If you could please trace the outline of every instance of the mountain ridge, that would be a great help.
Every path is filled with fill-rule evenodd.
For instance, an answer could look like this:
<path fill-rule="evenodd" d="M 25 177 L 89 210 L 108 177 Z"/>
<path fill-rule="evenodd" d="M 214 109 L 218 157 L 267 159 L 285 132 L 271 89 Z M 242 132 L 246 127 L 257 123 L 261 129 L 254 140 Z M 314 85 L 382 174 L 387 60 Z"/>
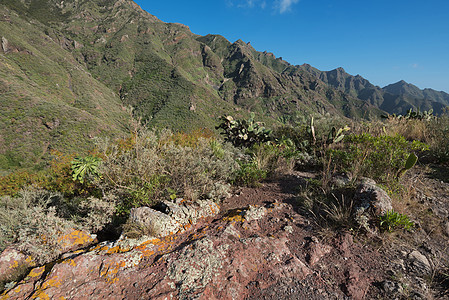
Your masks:
<path fill-rule="evenodd" d="M 301 116 L 316 115 L 374 119 L 385 113 L 403 113 L 410 108 L 425 110 L 432 108 L 438 113 L 449 103 L 447 93 L 430 90 L 417 91 L 411 87 L 398 96 L 392 87 L 381 89 L 359 75 L 353 77 L 342 68 L 329 71 L 321 71 L 309 65 L 295 66 L 268 52 L 257 52 L 250 43 L 239 40 L 232 43 L 220 35 L 195 35 L 186 25 L 175 23 L 164 23 L 129 0 L 105 1 L 68 0 L 63 2 L 51 0 L 3 0 L 0 4 L 0 24 L 2 45 L 0 49 L 0 65 L 4 71 L 0 75 L 0 90 L 4 90 L 1 103 L 3 112 L 0 124 L 2 145 L 0 151 L 0 167 L 27 165 L 38 162 L 53 149 L 69 152 L 85 151 L 93 144 L 91 137 L 101 134 L 108 135 L 123 135 L 129 130 L 126 125 L 130 117 L 124 107 L 133 106 L 135 116 L 141 117 L 142 121 L 153 127 L 168 127 L 178 131 L 201 127 L 214 128 L 220 114 L 233 114 L 237 117 L 245 117 L 253 110 L 259 119 L 270 124 L 293 123 Z M 35 108 L 31 111 L 34 106 L 18 102 L 23 91 L 28 91 L 31 102 L 48 108 Z M 82 113 L 86 129 L 68 116 Z M 15 112 L 22 105 L 28 106 L 20 118 L 14 118 Z M 26 142 L 16 141 L 15 136 L 30 136 Z M 79 80 L 74 80 L 73 71 L 80 75 Z M 66 114 L 64 120 L 56 116 Z M 99 131 L 94 128 L 109 128 Z M 51 116 L 46 119 L 42 115 Z"/>

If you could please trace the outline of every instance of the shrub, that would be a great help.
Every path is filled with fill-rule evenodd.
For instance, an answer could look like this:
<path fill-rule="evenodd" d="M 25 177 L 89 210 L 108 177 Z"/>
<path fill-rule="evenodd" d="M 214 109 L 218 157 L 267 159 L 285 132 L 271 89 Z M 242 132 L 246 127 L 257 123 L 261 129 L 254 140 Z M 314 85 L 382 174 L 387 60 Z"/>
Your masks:
<path fill-rule="evenodd" d="M 449 162 L 449 113 L 444 115 L 430 121 L 427 128 L 429 138 L 428 138 L 430 146 L 431 153 L 434 158 L 440 162 L 446 163 Z"/>
<path fill-rule="evenodd" d="M 248 151 L 249 154 L 252 158 L 252 160 L 256 165 L 258 169 L 265 171 L 268 176 L 273 177 L 279 174 L 288 173 L 292 171 L 294 166 L 295 160 L 297 156 L 297 152 L 294 146 L 292 141 L 288 139 L 279 140 L 281 141 L 253 145 Z"/>
<path fill-rule="evenodd" d="M 168 130 L 157 132 L 140 128 L 133 134 L 132 141 L 126 143 L 127 147 L 122 147 L 122 143 L 112 143 L 108 141 L 104 141 L 98 145 L 103 157 L 103 162 L 100 167 L 100 171 L 104 178 L 101 187 L 105 191 L 109 190 L 122 199 L 118 206 L 118 212 L 125 215 L 131 207 L 152 206 L 163 198 L 184 197 L 194 200 L 206 196 L 216 187 L 215 182 L 226 182 L 237 167 L 235 160 L 236 149 L 228 145 L 222 145 L 216 140 L 212 138 L 205 138 L 196 134 L 192 137 L 186 137 L 190 142 L 186 144 L 178 140 L 179 134 L 173 134 Z"/>
<path fill-rule="evenodd" d="M 266 179 L 267 175 L 267 172 L 259 168 L 255 162 L 246 162 L 248 163 L 239 162 L 240 168 L 235 172 L 234 177 L 231 181 L 233 185 L 240 185 L 252 187 L 257 187 L 262 180 Z"/>
<path fill-rule="evenodd" d="M 17 248 L 30 255 L 39 263 L 44 263 L 49 261 L 59 255 L 59 246 L 57 242 L 58 238 L 65 229 L 78 227 L 73 222 L 57 216 L 56 208 L 49 204 L 62 195 L 32 188 L 26 188 L 21 190 L 16 197 L 4 196 L 0 198 L 0 251 L 12 243 L 17 244 Z"/>
<path fill-rule="evenodd" d="M 403 168 L 412 151 L 425 151 L 429 149 L 428 145 L 418 141 L 409 142 L 402 136 L 388 136 L 384 135 L 380 136 L 374 136 L 368 133 L 364 133 L 359 135 L 352 135 L 346 136 L 343 143 L 329 150 L 327 154 L 335 165 L 337 170 L 351 174 L 353 178 L 358 178 L 364 176 L 383 182 L 388 182 L 396 178 L 399 170 Z"/>
<path fill-rule="evenodd" d="M 116 200 L 113 196 L 107 195 L 101 199 L 91 197 L 86 199 L 78 197 L 68 200 L 60 193 L 51 192 L 30 186 L 23 189 L 14 197 L 8 196 L 0 197 L 0 252 L 9 245 L 15 244 L 16 248 L 32 256 L 37 263 L 43 264 L 57 257 L 61 252 L 58 238 L 62 236 L 67 229 L 79 229 L 96 232 L 104 228 L 104 226 L 111 222 L 115 209 Z"/>
<path fill-rule="evenodd" d="M 4 196 L 6 195 L 13 196 L 17 194 L 23 186 L 34 184 L 36 180 L 37 175 L 26 171 L 18 171 L 9 174 L 5 176 L 0 176 L 0 196 Z"/>

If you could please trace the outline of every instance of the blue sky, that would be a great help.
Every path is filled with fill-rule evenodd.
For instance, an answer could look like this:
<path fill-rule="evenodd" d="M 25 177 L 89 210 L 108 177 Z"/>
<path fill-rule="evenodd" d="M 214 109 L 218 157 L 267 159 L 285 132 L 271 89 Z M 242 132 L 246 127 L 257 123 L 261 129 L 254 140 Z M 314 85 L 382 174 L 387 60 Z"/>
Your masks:
<path fill-rule="evenodd" d="M 416 85 L 421 88 L 431 88 L 449 92 L 449 0 L 357 0 L 263 0 L 159 1 L 135 0 L 142 8 L 165 22 L 178 22 L 189 26 L 193 33 L 203 35 L 211 33 L 222 35 L 232 42 L 240 39 L 251 44 L 256 50 L 271 52 L 294 65 L 307 63 L 321 70 L 330 70 L 341 66 L 349 73 L 353 75 L 359 74 L 380 87 L 402 80 Z"/>

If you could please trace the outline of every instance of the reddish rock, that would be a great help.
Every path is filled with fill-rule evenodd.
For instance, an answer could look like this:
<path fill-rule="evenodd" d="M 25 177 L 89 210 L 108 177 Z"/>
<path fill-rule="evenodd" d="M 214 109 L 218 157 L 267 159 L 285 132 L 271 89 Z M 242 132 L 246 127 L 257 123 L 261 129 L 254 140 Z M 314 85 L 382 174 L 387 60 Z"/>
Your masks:
<path fill-rule="evenodd" d="M 30 292 L 29 284 L 25 281 L 7 294 L 12 299 L 20 299 L 28 297 L 58 299 L 62 297 L 69 298 L 104 298 L 113 299 L 146 297 L 154 299 L 189 298 L 195 295 L 200 299 L 241 299 L 248 293 L 247 285 L 258 279 L 262 288 L 268 288 L 280 278 L 304 278 L 311 273 L 310 269 L 289 250 L 287 233 L 275 239 L 269 236 L 253 236 L 251 226 L 244 226 L 244 221 L 229 220 L 220 222 L 211 227 L 206 227 L 181 234 L 168 236 L 162 239 L 153 238 L 127 249 L 113 243 L 99 245 L 85 252 L 74 253 L 57 262 L 47 274 L 32 271 L 42 277 Z"/>
<path fill-rule="evenodd" d="M 24 299 L 28 298 L 57 299 L 250 299 L 343 299 L 347 297 L 363 300 L 376 277 L 366 275 L 373 269 L 371 260 L 376 261 L 376 256 L 354 243 L 350 234 L 343 234 L 329 246 L 310 237 L 306 224 L 290 205 L 282 204 L 260 205 L 251 207 L 240 200 L 246 197 L 239 197 L 238 207 L 250 207 L 245 209 L 231 209 L 217 219 L 204 218 L 177 233 L 158 238 L 143 237 L 137 240 L 123 238 L 115 242 L 104 242 L 88 249 L 64 254 L 61 259 L 45 268 L 36 268 L 17 286 L 3 295 L 5 299 Z M 165 214 L 182 225 L 191 214 L 185 210 L 182 203 L 178 203 L 181 207 L 167 207 Z M 254 197 L 248 197 L 249 201 L 254 201 Z"/>
<path fill-rule="evenodd" d="M 68 231 L 68 233 L 58 238 L 58 244 L 61 248 L 61 252 L 65 252 L 74 251 L 88 246 L 93 244 L 93 243 L 97 242 L 96 237 L 88 233 L 89 232 L 73 229 Z"/>
<path fill-rule="evenodd" d="M 8 247 L 1 253 L 0 258 L 0 281 L 3 281 L 7 279 L 19 269 L 30 267 L 34 265 L 34 263 L 31 257 L 26 255 L 19 251 L 11 247 Z"/>
<path fill-rule="evenodd" d="M 314 266 L 322 257 L 329 253 L 333 249 L 329 245 L 325 245 L 317 241 L 312 241 L 309 245 L 308 249 L 308 253 L 306 257 L 307 261 L 310 266 Z"/>

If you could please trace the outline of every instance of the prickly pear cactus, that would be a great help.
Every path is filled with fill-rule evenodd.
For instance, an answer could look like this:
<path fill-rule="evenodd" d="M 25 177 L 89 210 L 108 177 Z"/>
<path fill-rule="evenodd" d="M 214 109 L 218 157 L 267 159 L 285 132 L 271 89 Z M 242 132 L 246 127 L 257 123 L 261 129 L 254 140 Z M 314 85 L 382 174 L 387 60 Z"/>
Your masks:
<path fill-rule="evenodd" d="M 224 116 L 220 117 L 221 124 L 216 127 L 216 129 L 221 129 L 223 130 L 222 134 L 225 135 L 225 140 L 231 142 L 234 146 L 241 147 L 249 147 L 256 143 L 266 142 L 266 141 L 270 140 L 271 130 L 265 128 L 262 122 L 255 122 L 254 119 L 255 116 L 253 112 L 248 120 L 236 120 L 231 116 Z"/>

